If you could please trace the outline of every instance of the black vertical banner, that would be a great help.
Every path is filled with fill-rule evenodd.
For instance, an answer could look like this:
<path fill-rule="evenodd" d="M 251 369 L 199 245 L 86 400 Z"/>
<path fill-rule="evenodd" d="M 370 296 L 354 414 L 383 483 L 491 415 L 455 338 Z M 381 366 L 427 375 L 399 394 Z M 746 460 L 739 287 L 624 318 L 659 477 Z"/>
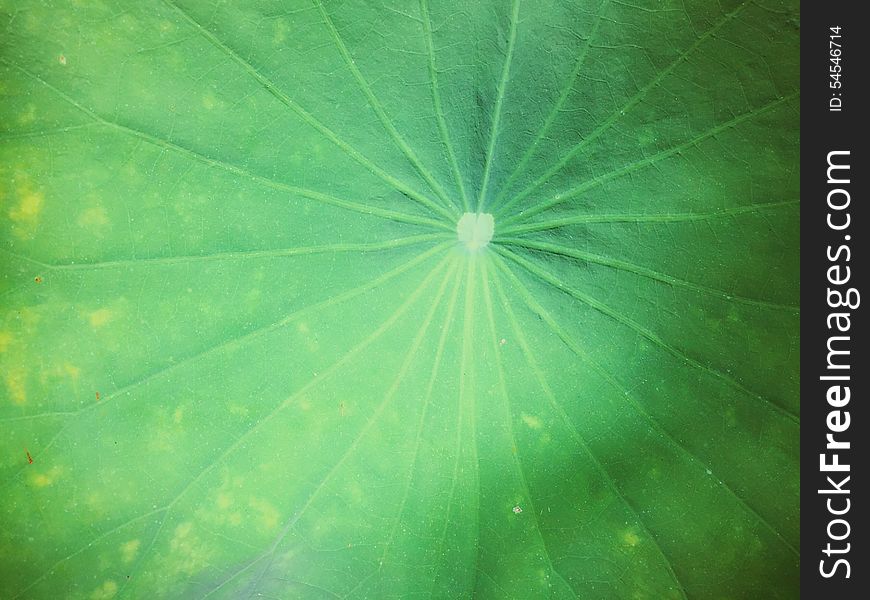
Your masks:
<path fill-rule="evenodd" d="M 801 588 L 806 598 L 866 598 L 870 584 L 866 522 L 868 483 L 866 465 L 868 427 L 866 405 L 870 370 L 866 356 L 867 332 L 862 293 L 866 291 L 868 214 L 866 201 L 868 170 L 866 146 L 868 98 L 863 81 L 869 61 L 866 22 L 859 14 L 862 3 L 832 2 L 805 2 L 802 6 L 801 59 L 801 308 L 801 409 Z"/>

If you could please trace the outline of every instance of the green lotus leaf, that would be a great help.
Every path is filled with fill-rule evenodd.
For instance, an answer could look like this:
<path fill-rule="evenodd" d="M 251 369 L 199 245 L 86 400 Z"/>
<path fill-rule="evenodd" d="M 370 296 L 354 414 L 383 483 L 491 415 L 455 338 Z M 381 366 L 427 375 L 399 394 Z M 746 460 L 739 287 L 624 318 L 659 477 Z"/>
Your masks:
<path fill-rule="evenodd" d="M 797 597 L 799 554 L 798 2 L 788 1 L 637 0 L 259 0 L 241 1 L 3 0 L 0 21 L 0 298 L 0 595 L 4 598 L 447 598 L 720 599 Z"/>

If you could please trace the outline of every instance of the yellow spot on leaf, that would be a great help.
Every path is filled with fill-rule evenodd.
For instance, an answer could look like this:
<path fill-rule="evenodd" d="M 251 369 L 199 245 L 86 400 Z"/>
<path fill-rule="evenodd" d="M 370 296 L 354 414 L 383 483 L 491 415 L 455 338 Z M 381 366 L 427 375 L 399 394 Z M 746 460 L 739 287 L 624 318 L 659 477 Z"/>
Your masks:
<path fill-rule="evenodd" d="M 179 524 L 176 528 L 175 533 L 172 543 L 187 537 L 192 530 L 193 525 L 190 521 Z"/>
<path fill-rule="evenodd" d="M 47 471 L 37 472 L 30 475 L 29 480 L 34 487 L 41 488 L 47 487 L 53 484 L 62 473 L 62 468 L 56 465 Z"/>
<path fill-rule="evenodd" d="M 67 375 L 75 382 L 78 380 L 81 372 L 80 368 L 71 364 L 67 362 L 63 364 L 63 369 L 66 375 Z"/>
<path fill-rule="evenodd" d="M 274 31 L 273 39 L 273 43 L 278 46 L 282 45 L 286 40 L 286 35 L 289 30 L 289 25 L 285 22 L 287 21 L 279 20 L 275 22 L 273 27 Z"/>
<path fill-rule="evenodd" d="M 275 529 L 279 521 L 280 515 L 276 508 L 271 503 L 266 500 L 252 497 L 249 501 L 249 506 L 257 512 L 257 520 L 263 530 L 268 531 Z"/>
<path fill-rule="evenodd" d="M 33 104 L 28 104 L 25 110 L 21 113 L 19 115 L 17 120 L 19 125 L 28 125 L 34 122 L 36 118 L 36 106 Z"/>
<path fill-rule="evenodd" d="M 21 228 L 16 231 L 19 237 L 24 237 L 30 234 L 37 223 L 44 201 L 44 196 L 42 192 L 35 189 L 29 181 L 25 180 L 18 183 L 16 190 L 17 203 L 9 210 L 9 218 Z"/>
<path fill-rule="evenodd" d="M 622 538 L 623 543 L 628 546 L 633 547 L 637 546 L 641 540 L 636 533 L 632 531 L 628 531 L 623 533 Z"/>
<path fill-rule="evenodd" d="M 87 228 L 98 228 L 103 227 L 109 224 L 109 219 L 104 207 L 93 207 L 88 209 L 87 209 L 80 214 L 77 222 L 80 227 Z"/>
<path fill-rule="evenodd" d="M 12 341 L 12 334 L 7 331 L 0 331 L 0 353 L 6 352 L 7 349 Z"/>
<path fill-rule="evenodd" d="M 87 509 L 89 514 L 100 517 L 105 516 L 110 508 L 117 505 L 116 498 L 112 497 L 111 499 L 107 498 L 105 493 L 101 492 L 90 492 L 84 496 L 84 505 Z"/>
<path fill-rule="evenodd" d="M 120 171 L 126 178 L 131 179 L 135 178 L 139 175 L 139 171 L 136 166 L 136 162 L 130 161 L 121 168 Z"/>
<path fill-rule="evenodd" d="M 100 586 L 94 590 L 90 597 L 93 600 L 109 600 L 115 597 L 118 591 L 118 586 L 116 582 L 112 580 L 107 580 Z"/>
<path fill-rule="evenodd" d="M 9 396 L 13 403 L 20 406 L 27 402 L 27 397 L 25 384 L 26 380 L 26 373 L 22 367 L 14 367 L 5 375 L 5 382 L 9 392 Z"/>
<path fill-rule="evenodd" d="M 162 424 L 153 428 L 149 434 L 148 447 L 152 452 L 171 452 L 175 449 L 176 439 L 176 431 L 170 428 Z"/>
<path fill-rule="evenodd" d="M 87 316 L 92 327 L 98 328 L 103 326 L 112 320 L 114 316 L 112 311 L 107 308 L 102 308 L 92 312 Z"/>
<path fill-rule="evenodd" d="M 248 407 L 238 404 L 230 404 L 228 408 L 230 414 L 237 416 L 243 417 L 247 417 L 250 411 Z"/>
<path fill-rule="evenodd" d="M 18 310 L 18 317 L 22 325 L 27 333 L 32 333 L 35 326 L 41 319 L 41 314 L 31 307 L 23 307 Z"/>
<path fill-rule="evenodd" d="M 223 493 L 219 493 L 217 497 L 216 503 L 219 510 L 225 510 L 231 506 L 233 501 L 231 497 L 227 494 Z"/>
<path fill-rule="evenodd" d="M 219 101 L 217 97 L 213 93 L 209 91 L 203 96 L 202 101 L 202 106 L 207 110 L 214 110 L 219 105 Z"/>
<path fill-rule="evenodd" d="M 183 573 L 187 575 L 192 575 L 202 570 L 210 561 L 213 554 L 208 545 L 196 535 L 191 522 L 185 522 L 178 525 L 170 542 L 170 548 L 171 556 L 167 563 L 174 573 Z"/>
<path fill-rule="evenodd" d="M 523 413 L 521 417 L 524 423 L 531 429 L 536 430 L 541 428 L 543 423 L 540 418 L 536 416 Z"/>
<path fill-rule="evenodd" d="M 354 480 L 354 481 L 349 482 L 346 488 L 346 493 L 350 504 L 357 505 L 361 504 L 365 498 L 365 492 L 363 488 L 359 483 L 360 482 Z"/>
<path fill-rule="evenodd" d="M 727 408 L 724 413 L 724 419 L 727 426 L 732 428 L 738 425 L 738 419 L 735 410 L 732 408 Z"/>
<path fill-rule="evenodd" d="M 121 556 L 124 563 L 131 563 L 135 558 L 141 543 L 139 539 L 135 539 L 123 543 L 120 548 L 121 552 Z"/>

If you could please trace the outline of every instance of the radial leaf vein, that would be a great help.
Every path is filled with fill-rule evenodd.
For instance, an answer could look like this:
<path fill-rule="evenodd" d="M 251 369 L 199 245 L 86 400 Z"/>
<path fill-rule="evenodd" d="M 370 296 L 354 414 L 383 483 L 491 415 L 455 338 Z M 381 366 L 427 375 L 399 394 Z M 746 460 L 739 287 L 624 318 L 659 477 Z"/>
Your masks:
<path fill-rule="evenodd" d="M 451 480 L 447 503 L 444 512 L 444 516 L 441 531 L 435 546 L 436 550 L 435 556 L 441 556 L 451 518 L 456 487 L 459 477 L 459 467 L 463 449 L 464 408 L 461 395 L 457 396 L 456 411 L 456 428 L 453 446 L 454 454 L 454 462 L 451 476 Z M 448 314 L 442 327 L 442 336 L 451 329 L 453 322 L 453 317 L 457 301 L 459 288 L 457 286 L 451 299 Z M 434 573 L 429 591 L 429 598 L 434 597 L 438 574 L 437 567 Z M 461 270 L 456 276 L 461 276 Z"/>
<path fill-rule="evenodd" d="M 519 10 L 520 0 L 513 0 L 510 21 L 510 29 L 507 50 L 497 91 L 497 95 L 492 122 L 483 175 L 477 206 L 477 213 L 483 212 L 485 204 L 488 185 L 490 180 L 496 145 L 498 136 L 505 93 L 509 79 L 511 64 L 513 60 L 519 16 Z"/>
<path fill-rule="evenodd" d="M 423 398 L 423 406 L 417 421 L 414 444 L 410 462 L 408 474 L 395 520 L 379 564 L 383 564 L 401 522 L 410 492 L 414 473 L 418 461 L 425 421 L 428 415 L 434 386 L 437 378 L 451 326 L 459 294 L 461 279 L 461 270 L 454 268 L 454 283 L 448 304 L 444 323 L 442 326 L 429 378 Z"/>
<path fill-rule="evenodd" d="M 501 209 L 501 213 L 521 201 L 563 168 L 584 148 L 593 141 L 605 133 L 618 121 L 636 106 L 657 86 L 700 47 L 703 43 L 712 37 L 726 24 L 735 18 L 748 4 L 747 0 L 724 16 L 662 70 L 623 105 L 615 111 L 598 126 L 558 160 L 537 179 L 524 189 Z"/>
<path fill-rule="evenodd" d="M 410 215 L 397 211 L 379 208 L 347 200 L 305 188 L 284 183 L 256 174 L 230 163 L 209 157 L 171 141 L 110 120 L 90 110 L 57 88 L 35 74 L 0 57 L 0 61 L 24 73 L 54 92 L 68 103 L 99 123 L 103 125 L 161 148 L 167 149 L 202 163 L 280 191 L 286 192 L 312 200 L 373 216 L 377 216 L 396 221 L 429 226 L 449 231 L 453 230 L 453 216 L 447 213 L 446 220 L 436 220 L 421 216 Z M 407 195 L 407 190 L 398 190 Z"/>
<path fill-rule="evenodd" d="M 587 364 L 606 382 L 618 392 L 617 397 L 624 399 L 637 413 L 641 415 L 660 436 L 686 459 L 712 475 L 713 472 L 705 462 L 672 436 L 642 405 L 629 390 L 624 387 L 617 379 L 596 361 L 561 328 L 552 316 L 539 304 L 535 302 L 528 306 L 542 318 L 566 346 L 576 355 Z M 721 478 L 716 478 L 717 484 L 731 496 L 750 515 L 760 524 L 774 535 L 793 554 L 798 556 L 799 552 L 778 530 L 739 495 Z M 531 364 L 535 362 L 524 336 L 507 301 L 503 299 L 512 327 L 521 342 L 521 347 L 537 377 L 543 377 L 543 372 L 535 365 Z M 531 294 L 513 273 L 509 272 L 507 265 L 501 264 L 500 268 L 507 270 L 514 286 L 522 286 L 531 299 Z"/>
<path fill-rule="evenodd" d="M 510 259 L 550 285 L 576 299 L 633 331 L 650 342 L 687 364 L 720 380 L 747 396 L 759 400 L 778 414 L 795 423 L 799 423 L 799 418 L 795 414 L 766 397 L 751 391 L 731 377 L 711 366 L 703 364 L 687 355 L 682 351 L 668 343 L 652 331 L 590 296 L 571 287 L 533 263 L 523 258 L 514 252 L 503 247 L 497 247 L 498 252 Z"/>
<path fill-rule="evenodd" d="M 541 528 L 538 515 L 523 467 L 521 451 L 517 443 L 513 425 L 514 418 L 506 382 L 502 355 L 497 336 L 490 286 L 490 275 L 488 264 L 484 263 L 481 273 L 481 283 L 490 331 L 491 348 L 494 354 L 498 379 L 499 391 L 503 401 L 504 417 L 507 428 L 511 450 L 507 454 L 513 457 L 514 470 L 519 481 L 530 512 L 535 522 L 534 529 L 549 569 L 571 592 L 574 597 L 578 597 L 573 587 L 554 566 L 550 553 Z"/>
<path fill-rule="evenodd" d="M 576 80 L 584 63 L 592 42 L 597 36 L 599 28 L 604 16 L 609 0 L 603 0 L 597 12 L 596 18 L 592 28 L 585 40 L 572 70 L 565 84 L 561 89 L 559 97 L 535 137 L 502 186 L 500 191 L 493 203 L 494 208 L 499 208 L 516 177 L 520 175 L 528 162 L 532 158 L 539 144 L 550 129 L 571 93 Z"/>
<path fill-rule="evenodd" d="M 475 288 L 477 261 L 472 259 L 465 261 L 466 279 L 460 365 L 459 382 L 459 397 L 460 411 L 469 413 L 469 433 L 473 467 L 475 471 L 473 476 L 476 484 L 478 502 L 481 495 L 480 483 L 478 445 L 476 419 L 477 402 L 474 393 L 475 374 L 473 357 L 475 304 Z M 475 515 L 476 519 L 474 528 L 478 539 L 480 528 L 480 506 L 478 505 Z M 475 558 L 475 569 L 479 564 L 479 555 L 480 547 Z"/>
<path fill-rule="evenodd" d="M 506 226 L 521 219 L 527 219 L 566 201 L 575 198 L 588 191 L 598 187 L 609 181 L 614 180 L 639 170 L 654 166 L 661 161 L 695 147 L 703 141 L 740 125 L 756 117 L 766 114 L 774 109 L 799 97 L 799 92 L 793 93 L 776 99 L 761 107 L 745 112 L 727 121 L 713 127 L 682 143 L 635 162 L 595 177 L 569 190 L 557 194 L 550 199 L 533 206 L 503 221 Z M 498 214 L 503 214 L 518 201 L 519 196 L 502 208 Z"/>
<path fill-rule="evenodd" d="M 311 493 L 305 503 L 287 521 L 269 547 L 255 561 L 269 557 L 269 561 L 258 577 L 249 585 L 252 595 L 256 590 L 256 586 L 262 576 L 269 568 L 279 545 L 314 502 L 340 469 L 355 452 L 366 435 L 371 431 L 393 399 L 400 385 L 403 381 L 420 348 L 424 337 L 440 304 L 452 275 L 456 270 L 456 259 L 452 258 L 452 265 L 448 267 L 428 310 L 406 353 L 404 360 L 380 403 L 339 459 L 330 469 Z"/>
<path fill-rule="evenodd" d="M 365 253 L 396 249 L 417 244 L 447 239 L 447 234 L 436 233 L 418 235 L 378 242 L 364 243 L 342 243 L 277 249 L 224 252 L 196 255 L 185 255 L 147 258 L 112 260 L 90 262 L 58 263 L 44 265 L 49 269 L 60 271 L 74 271 L 131 267 L 139 265 L 170 265 L 231 260 L 240 260 L 302 256 L 322 254 Z"/>
<path fill-rule="evenodd" d="M 441 100 L 441 96 L 438 81 L 438 74 L 435 62 L 435 51 L 431 21 L 428 8 L 428 0 L 420 0 L 423 30 L 427 48 L 431 90 L 432 90 L 434 112 L 442 142 L 446 150 L 455 181 L 458 187 L 464 211 L 469 212 L 471 208 L 463 177 L 461 173 L 447 126 Z"/>
<path fill-rule="evenodd" d="M 303 121 L 318 131 L 349 156 L 402 193 L 452 222 L 455 218 L 451 211 L 438 204 L 387 172 L 339 136 L 281 90 L 275 83 L 265 76 L 252 64 L 242 57 L 210 31 L 197 21 L 186 11 L 171 0 L 163 0 L 166 4 L 173 8 L 200 34 L 244 69 L 269 93 L 299 116 Z"/>
<path fill-rule="evenodd" d="M 444 204 L 445 208 L 455 211 L 457 208 L 445 191 L 432 174 L 425 166 L 391 121 L 377 97 L 355 63 L 340 34 L 326 10 L 321 0 L 313 0 L 319 11 L 330 34 L 346 65 L 353 75 L 355 80 L 387 132 L 405 156 Z"/>
<path fill-rule="evenodd" d="M 324 381 L 338 371 L 362 351 L 378 339 L 392 327 L 405 312 L 413 305 L 450 260 L 449 255 L 435 266 L 401 305 L 377 328 L 362 341 L 353 347 L 338 360 L 278 405 L 270 412 L 242 434 L 216 458 L 211 462 L 193 479 L 188 483 L 169 505 L 174 505 L 198 481 L 240 447 L 244 441 L 269 422 L 284 409 L 289 406 L 310 389 Z"/>
<path fill-rule="evenodd" d="M 279 320 L 248 332 L 241 336 L 221 341 L 217 344 L 150 373 L 104 396 L 99 403 L 91 403 L 67 415 L 77 418 L 106 406 L 108 402 L 114 401 L 129 395 L 131 391 L 148 383 L 157 380 L 194 362 L 232 347 L 238 347 L 253 340 L 325 308 L 350 300 L 395 278 L 447 248 L 450 242 L 432 248 L 376 278 L 366 282 L 352 289 L 313 304 L 285 316 Z M 40 455 L 44 454 L 52 448 L 62 433 L 72 425 L 71 420 L 40 450 Z M 18 472 L 23 472 L 24 466 Z"/>
<path fill-rule="evenodd" d="M 641 518 L 639 512 L 623 494 L 611 476 L 591 450 L 588 444 L 555 396 L 543 372 L 535 359 L 524 332 L 517 322 L 498 277 L 495 277 L 495 283 L 507 317 L 525 358 L 536 378 L 550 405 L 562 421 L 574 440 L 589 458 L 611 491 L 622 503 L 634 517 L 635 521 L 657 550 L 670 576 L 677 586 L 684 599 L 688 597 L 671 564 L 670 560 L 656 538 Z M 525 304 L 558 334 L 560 329 L 550 314 L 536 301 L 531 293 L 518 279 L 500 257 L 495 256 L 494 260 L 499 270 L 507 276 L 512 286 L 518 293 Z"/>
<path fill-rule="evenodd" d="M 72 553 L 57 561 L 52 568 L 46 571 L 22 590 L 17 597 L 19 597 L 43 580 L 59 565 L 90 548 L 99 541 L 137 521 L 158 513 L 166 513 L 163 518 L 198 482 L 242 446 L 243 442 L 256 432 L 304 393 L 328 378 L 349 362 L 354 357 L 384 334 L 419 298 L 435 277 L 443 270 L 450 260 L 450 256 L 447 256 L 435 266 L 401 305 L 394 311 L 392 315 L 362 341 L 351 349 L 316 378 L 310 381 L 278 405 L 269 413 L 251 426 L 185 485 L 175 496 L 164 505 L 128 521 L 102 533 Z M 144 560 L 144 554 L 140 560 Z"/>
<path fill-rule="evenodd" d="M 311 389 L 329 378 L 367 347 L 386 333 L 419 298 L 437 276 L 443 271 L 450 261 L 450 256 L 447 256 L 435 266 L 408 297 L 381 325 L 329 367 L 276 406 L 267 414 L 247 429 L 202 469 L 163 507 L 170 511 L 198 482 L 235 452 L 242 447 L 245 441 L 261 429 L 282 411 Z M 325 478 L 310 496 L 308 501 L 285 525 L 279 537 L 283 537 L 306 509 L 310 506 L 311 502 L 325 483 Z M 267 555 L 268 551 L 243 566 L 240 572 L 246 570 Z M 382 403 L 377 410 L 379 415 L 386 406 Z"/>
<path fill-rule="evenodd" d="M 34 138 L 41 138 L 76 131 L 92 127 L 97 123 L 91 122 L 74 125 L 69 125 L 38 130 L 19 132 L 13 132 L 0 134 L 0 141 Z M 4 61 L 8 66 L 10 63 Z"/>
<path fill-rule="evenodd" d="M 523 234 L 554 229 L 572 225 L 629 223 L 634 224 L 662 224 L 696 222 L 704 222 L 756 213 L 765 210 L 770 210 L 787 207 L 794 207 L 800 204 L 798 200 L 783 201 L 749 205 L 723 209 L 711 212 L 663 213 L 656 214 L 644 213 L 579 214 L 567 217 L 532 222 L 500 228 L 499 234 L 504 236 Z"/>
<path fill-rule="evenodd" d="M 577 259 L 585 262 L 602 265 L 620 271 L 627 272 L 673 286 L 687 289 L 703 294 L 717 297 L 727 301 L 776 310 L 799 313 L 799 306 L 771 302 L 742 296 L 726 291 L 701 285 L 629 262 L 579 250 L 556 244 L 535 241 L 522 238 L 499 238 L 499 243 L 512 246 L 517 246 L 529 249 Z"/>

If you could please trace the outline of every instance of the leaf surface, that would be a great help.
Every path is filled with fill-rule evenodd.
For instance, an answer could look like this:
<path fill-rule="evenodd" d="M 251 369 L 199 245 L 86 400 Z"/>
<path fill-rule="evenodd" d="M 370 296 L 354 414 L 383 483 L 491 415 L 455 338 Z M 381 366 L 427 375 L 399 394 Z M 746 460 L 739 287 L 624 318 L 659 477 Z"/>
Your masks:
<path fill-rule="evenodd" d="M 14 598 L 797 598 L 799 549 L 798 7 L 796 2 L 483 0 L 479 2 L 323 0 L 103 2 L 0 2 L 0 231 L 0 366 L 0 596 Z M 474 216 L 462 242 L 456 226 L 465 213 L 491 213 L 493 222 Z"/>

